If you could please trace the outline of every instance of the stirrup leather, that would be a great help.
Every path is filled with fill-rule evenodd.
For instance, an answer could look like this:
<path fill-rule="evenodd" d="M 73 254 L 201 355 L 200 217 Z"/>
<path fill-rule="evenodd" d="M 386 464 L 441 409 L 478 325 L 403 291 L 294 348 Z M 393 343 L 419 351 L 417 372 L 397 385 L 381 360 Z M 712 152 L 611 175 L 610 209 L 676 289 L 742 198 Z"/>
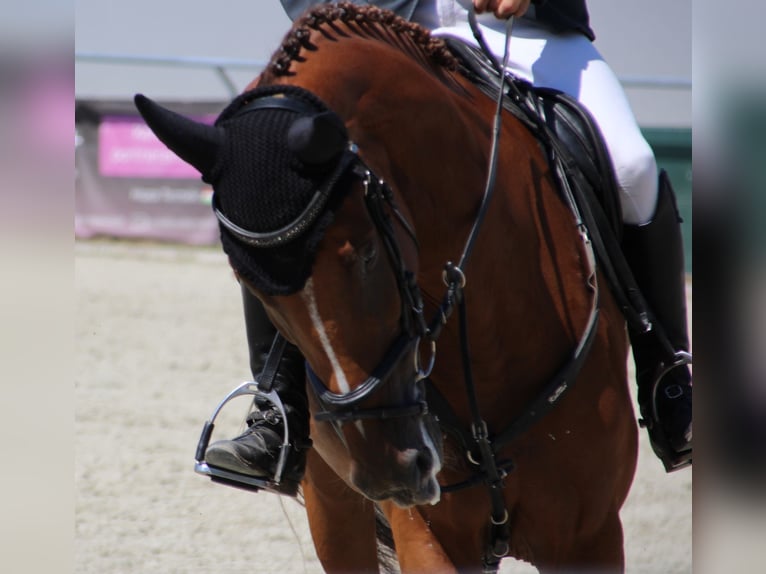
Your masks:
<path fill-rule="evenodd" d="M 644 413 L 642 408 L 642 416 L 639 420 L 639 425 L 648 430 L 652 449 L 661 461 L 667 473 L 692 465 L 692 447 L 681 451 L 676 451 L 670 444 L 662 428 L 657 411 L 657 394 L 660 382 L 666 374 L 674 368 L 692 363 L 692 356 L 688 352 L 676 351 L 671 361 L 660 363 L 653 379 L 650 402 L 650 412 Z"/>
<path fill-rule="evenodd" d="M 227 485 L 252 491 L 264 490 L 278 494 L 293 496 L 297 495 L 298 483 L 289 480 L 285 480 L 282 476 L 290 447 L 289 429 L 287 423 L 283 425 L 284 431 L 274 477 L 270 479 L 255 477 L 208 465 L 205 456 L 214 427 L 214 422 L 225 404 L 237 397 L 245 395 L 254 395 L 268 401 L 276 407 L 285 422 L 287 417 L 284 405 L 275 391 L 264 392 L 259 387 L 257 382 L 245 381 L 228 394 L 217 406 L 209 420 L 205 422 L 197 447 L 195 457 L 195 472 L 210 477 L 212 481 Z"/>

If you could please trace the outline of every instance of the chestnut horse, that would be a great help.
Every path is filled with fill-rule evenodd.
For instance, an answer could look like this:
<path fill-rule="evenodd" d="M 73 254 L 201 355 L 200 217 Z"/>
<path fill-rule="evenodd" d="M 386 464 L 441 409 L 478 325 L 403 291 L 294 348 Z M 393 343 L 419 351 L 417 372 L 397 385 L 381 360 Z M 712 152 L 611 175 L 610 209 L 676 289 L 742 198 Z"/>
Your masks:
<path fill-rule="evenodd" d="M 503 113 L 493 186 L 487 183 L 496 104 L 459 73 L 444 43 L 421 28 L 376 8 L 323 4 L 297 20 L 265 70 L 247 89 L 254 103 L 265 94 L 271 104 L 303 114 L 319 100 L 344 125 L 334 188 L 327 190 L 333 214 L 316 247 L 310 275 L 298 292 L 272 296 L 251 285 L 282 335 L 300 348 L 307 361 L 313 444 L 302 489 L 317 555 L 327 572 L 379 572 L 375 516 L 382 511 L 388 523 L 402 572 L 472 572 L 496 569 L 503 555 L 525 560 L 543 571 L 621 571 L 624 567 L 623 534 L 619 513 L 633 480 L 637 453 L 637 431 L 627 380 L 627 338 L 624 319 L 594 265 L 587 237 L 557 185 L 543 150 L 528 129 L 514 115 Z M 302 138 L 320 150 L 336 145 L 311 132 Z M 248 231 L 230 227 L 248 243 Z M 505 433 L 517 421 L 518 432 Z"/>
<path fill-rule="evenodd" d="M 440 42 L 421 29 L 381 11 L 348 6 L 319 8 L 296 21 L 266 70 L 249 88 L 278 84 L 298 86 L 318 96 L 344 122 L 364 164 L 391 191 L 404 221 L 391 216 L 390 227 L 404 267 L 416 275 L 429 319 L 443 300 L 445 263 L 459 259 L 481 206 L 489 160 L 494 103 L 453 70 Z M 570 210 L 561 199 L 542 151 L 527 129 L 507 113 L 503 121 L 494 194 L 465 269 L 464 299 L 471 368 L 481 415 L 491 435 L 501 432 L 519 416 L 572 354 L 586 328 L 594 296 L 587 253 Z M 434 450 L 416 415 L 388 419 L 360 418 L 343 422 L 312 421 L 313 444 L 303 488 L 310 527 L 320 561 L 328 572 L 377 572 L 374 508 L 377 503 L 390 524 L 399 564 L 403 572 L 472 572 L 482 569 L 493 503 L 482 483 L 434 497 L 428 473 L 438 470 L 439 485 L 461 484 L 476 472 L 460 441 L 445 435 L 442 461 L 431 461 Z M 624 559 L 620 511 L 633 478 L 636 461 L 636 427 L 626 379 L 627 344 L 624 320 L 606 289 L 602 289 L 597 331 L 583 367 L 562 403 L 502 449 L 497 458 L 513 461 L 513 470 L 503 479 L 502 496 L 509 515 L 510 539 L 506 554 L 530 562 L 542 570 L 622 570 Z M 280 331 L 302 350 L 311 369 L 333 394 L 346 394 L 372 375 L 402 331 L 403 297 L 397 284 L 398 262 L 393 262 L 359 183 L 338 210 L 319 247 L 309 283 L 299 295 L 261 298 Z M 429 377 L 466 429 L 473 423 L 464 381 L 458 317 L 446 321 L 438 340 L 438 354 Z M 364 405 L 367 409 L 406 402 L 416 390 L 410 348 Z M 414 444 L 422 473 L 408 483 L 391 470 L 407 461 Z M 309 392 L 314 415 L 321 410 L 315 393 Z"/>

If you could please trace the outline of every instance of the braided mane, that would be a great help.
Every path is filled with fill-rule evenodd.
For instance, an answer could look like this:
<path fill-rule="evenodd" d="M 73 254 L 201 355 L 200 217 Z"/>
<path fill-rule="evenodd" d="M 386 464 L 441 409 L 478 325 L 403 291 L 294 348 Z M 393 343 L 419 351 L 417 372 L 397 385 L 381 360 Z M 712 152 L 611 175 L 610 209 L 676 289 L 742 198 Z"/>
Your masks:
<path fill-rule="evenodd" d="M 415 58 L 438 68 L 453 71 L 457 69 L 457 61 L 442 40 L 432 36 L 426 28 L 402 18 L 389 11 L 371 5 L 359 6 L 346 2 L 335 4 L 323 4 L 316 6 L 295 22 L 293 26 L 284 39 L 279 49 L 275 52 L 266 68 L 265 72 L 275 77 L 292 75 L 290 68 L 292 62 L 306 60 L 301 54 L 302 50 L 314 51 L 318 48 L 310 40 L 311 30 L 333 29 L 338 30 L 332 25 L 336 22 L 342 22 L 352 27 L 360 36 L 373 37 L 386 42 Z"/>

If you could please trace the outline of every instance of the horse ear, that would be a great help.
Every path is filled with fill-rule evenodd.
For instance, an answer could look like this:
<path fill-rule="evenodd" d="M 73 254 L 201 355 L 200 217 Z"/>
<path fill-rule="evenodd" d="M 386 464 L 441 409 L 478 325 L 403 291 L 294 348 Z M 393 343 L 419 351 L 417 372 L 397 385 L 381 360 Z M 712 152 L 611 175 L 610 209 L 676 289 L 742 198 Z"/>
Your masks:
<path fill-rule="evenodd" d="M 163 107 L 141 94 L 137 94 L 134 98 L 135 105 L 148 126 L 158 138 L 172 151 L 182 159 L 196 168 L 201 172 L 205 180 L 215 164 L 218 152 L 223 142 L 224 136 L 223 129 L 194 121 Z"/>
<path fill-rule="evenodd" d="M 325 112 L 312 116 L 303 116 L 294 121 L 287 133 L 287 146 L 304 163 L 315 166 L 324 164 L 335 158 L 346 147 L 348 140 L 347 130 L 341 119 L 334 112 Z"/>

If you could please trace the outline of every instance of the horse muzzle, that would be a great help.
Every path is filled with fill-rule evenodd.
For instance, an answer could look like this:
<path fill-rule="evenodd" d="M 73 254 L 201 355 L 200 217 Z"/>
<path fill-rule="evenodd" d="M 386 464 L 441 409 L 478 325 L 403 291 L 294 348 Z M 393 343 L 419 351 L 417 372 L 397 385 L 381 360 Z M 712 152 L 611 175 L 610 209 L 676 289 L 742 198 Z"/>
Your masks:
<path fill-rule="evenodd" d="M 434 418 L 430 414 L 405 421 L 397 421 L 386 426 L 396 426 L 392 436 L 385 439 L 388 446 L 382 450 L 371 451 L 360 444 L 358 449 L 348 445 L 352 450 L 366 453 L 362 455 L 353 456 L 354 461 L 351 466 L 350 479 L 352 486 L 368 498 L 375 501 L 390 499 L 399 506 L 404 507 L 427 504 L 435 504 L 439 501 L 441 490 L 436 477 L 441 468 L 442 460 L 442 449 L 441 432 Z M 393 446 L 403 444 L 409 446 Z"/>
<path fill-rule="evenodd" d="M 306 367 L 314 420 L 331 424 L 350 458 L 350 472 L 346 478 L 354 488 L 372 500 L 391 499 L 399 505 L 435 504 L 439 499 L 441 490 L 435 476 L 441 468 L 442 454 L 441 430 L 434 416 L 429 413 L 422 373 L 418 368 L 413 369 L 418 351 L 418 339 L 402 333 L 393 342 L 369 377 L 349 392 L 339 394 L 331 391 L 307 363 Z"/>

